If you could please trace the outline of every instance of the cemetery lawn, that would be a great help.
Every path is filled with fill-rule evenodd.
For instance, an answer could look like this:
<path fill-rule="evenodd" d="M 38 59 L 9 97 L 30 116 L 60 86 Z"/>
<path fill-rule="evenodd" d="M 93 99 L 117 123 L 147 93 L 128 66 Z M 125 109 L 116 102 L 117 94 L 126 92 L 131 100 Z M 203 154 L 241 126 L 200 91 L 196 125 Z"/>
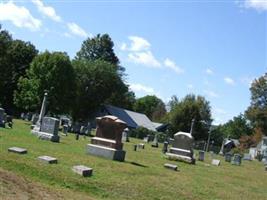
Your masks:
<path fill-rule="evenodd" d="M 133 200 L 152 199 L 156 200 L 201 199 L 250 199 L 262 200 L 267 199 L 267 173 L 264 169 L 263 164 L 257 161 L 242 161 L 242 166 L 234 166 L 229 163 L 224 162 L 223 156 L 216 156 L 222 161 L 219 167 L 209 165 L 211 161 L 210 155 L 205 154 L 205 162 L 196 161 L 196 165 L 190 165 L 182 162 L 168 161 L 161 152 L 162 144 L 157 148 L 152 148 L 149 144 L 145 144 L 145 149 L 140 149 L 136 152 L 133 151 L 133 144 L 144 143 L 140 140 L 130 138 L 131 142 L 124 145 L 126 152 L 126 162 L 117 162 L 85 154 L 87 144 L 90 143 L 90 137 L 85 138 L 81 137 L 77 142 L 73 134 L 67 136 L 61 136 L 61 143 L 56 143 L 40 140 L 35 136 L 30 134 L 30 123 L 20 120 L 14 120 L 14 129 L 6 129 L 0 128 L 0 197 L 3 199 L 111 199 L 122 200 L 129 199 Z M 75 165 L 85 165 L 93 168 L 93 176 L 85 178 L 73 173 L 71 169 Z M 47 165 L 39 162 L 36 157 L 46 155 L 58 158 L 58 164 Z M 8 153 L 7 149 L 13 146 L 21 147 L 27 149 L 28 153 L 24 155 L 12 153 Z M 180 171 L 177 172 L 163 168 L 164 163 L 177 164 Z"/>

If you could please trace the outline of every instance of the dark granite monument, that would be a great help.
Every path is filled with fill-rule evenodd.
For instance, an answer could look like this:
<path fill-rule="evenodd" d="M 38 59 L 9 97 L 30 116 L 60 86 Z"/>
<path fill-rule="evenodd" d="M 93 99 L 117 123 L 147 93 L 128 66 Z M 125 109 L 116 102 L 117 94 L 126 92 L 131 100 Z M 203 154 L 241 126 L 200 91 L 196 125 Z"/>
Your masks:
<path fill-rule="evenodd" d="M 5 110 L 2 108 L 0 108 L 0 127 L 5 127 Z"/>
<path fill-rule="evenodd" d="M 96 131 L 96 136 L 91 139 L 91 144 L 87 144 L 87 152 L 90 154 L 103 157 L 114 160 L 123 161 L 124 161 L 126 152 L 124 150 L 123 152 L 122 134 L 123 130 L 127 127 L 127 124 L 123 121 L 114 116 L 108 115 L 107 116 L 101 117 L 96 118 L 96 122 L 97 126 Z"/>
<path fill-rule="evenodd" d="M 193 157 L 194 152 L 193 151 L 193 142 L 194 140 L 191 134 L 189 133 L 183 132 L 179 132 L 174 135 L 174 140 L 172 146 L 169 151 L 167 154 L 166 152 L 166 154 L 169 159 L 176 160 L 184 161 L 189 163 L 194 164 L 195 163 L 195 159 Z"/>

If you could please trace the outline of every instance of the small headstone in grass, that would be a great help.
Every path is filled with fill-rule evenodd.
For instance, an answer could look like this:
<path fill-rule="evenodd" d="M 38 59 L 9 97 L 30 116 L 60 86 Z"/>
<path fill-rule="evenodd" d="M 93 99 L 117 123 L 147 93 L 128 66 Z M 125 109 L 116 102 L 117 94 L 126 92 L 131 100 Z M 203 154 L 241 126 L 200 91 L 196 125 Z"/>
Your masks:
<path fill-rule="evenodd" d="M 145 145 L 143 143 L 139 143 L 138 146 L 138 148 L 143 149 L 145 148 Z"/>
<path fill-rule="evenodd" d="M 168 142 L 166 140 L 163 145 L 162 152 L 165 154 L 168 150 Z"/>
<path fill-rule="evenodd" d="M 45 162 L 49 164 L 56 164 L 57 162 L 57 158 L 52 157 L 48 156 L 39 156 L 38 159 L 43 162 Z"/>
<path fill-rule="evenodd" d="M 225 154 L 225 161 L 227 162 L 231 162 L 232 158 L 232 154 L 228 152 L 228 153 Z"/>
<path fill-rule="evenodd" d="M 177 165 L 166 163 L 164 165 L 165 168 L 170 169 L 176 171 L 177 171 L 178 168 Z"/>
<path fill-rule="evenodd" d="M 201 150 L 200 149 L 199 154 L 198 160 L 200 161 L 204 161 L 205 153 L 206 152 Z"/>
<path fill-rule="evenodd" d="M 2 108 L 0 108 L 0 127 L 6 128 L 5 127 L 5 110 Z"/>
<path fill-rule="evenodd" d="M 133 150 L 136 151 L 137 151 L 137 145 L 135 145 L 137 144 L 133 145 Z"/>
<path fill-rule="evenodd" d="M 67 137 L 68 130 L 68 126 L 69 125 L 65 124 L 63 126 L 63 132 Z"/>
<path fill-rule="evenodd" d="M 157 134 L 155 134 L 153 142 L 151 146 L 155 148 L 158 148 L 159 144 L 158 146 L 158 138 Z"/>
<path fill-rule="evenodd" d="M 129 137 L 129 130 L 130 129 L 126 128 L 123 130 L 122 137 L 122 142 L 130 142 Z"/>
<path fill-rule="evenodd" d="M 93 169 L 85 166 L 83 165 L 76 165 L 78 166 L 74 166 L 72 167 L 72 171 L 73 171 L 78 174 L 85 177 L 90 176 L 92 175 Z"/>
<path fill-rule="evenodd" d="M 220 160 L 216 159 L 212 159 L 212 163 L 210 164 L 217 166 L 221 165 L 220 164 Z"/>
<path fill-rule="evenodd" d="M 231 163 L 234 165 L 241 165 L 242 156 L 239 154 L 234 154 L 234 155 L 233 159 Z"/>
<path fill-rule="evenodd" d="M 9 149 L 8 147 L 8 152 L 11 152 L 21 154 L 26 154 L 27 153 L 27 149 L 22 148 L 18 147 L 10 147 Z"/>
<path fill-rule="evenodd" d="M 247 154 L 244 154 L 243 160 L 253 161 L 252 160 L 251 154 L 245 153 Z"/>

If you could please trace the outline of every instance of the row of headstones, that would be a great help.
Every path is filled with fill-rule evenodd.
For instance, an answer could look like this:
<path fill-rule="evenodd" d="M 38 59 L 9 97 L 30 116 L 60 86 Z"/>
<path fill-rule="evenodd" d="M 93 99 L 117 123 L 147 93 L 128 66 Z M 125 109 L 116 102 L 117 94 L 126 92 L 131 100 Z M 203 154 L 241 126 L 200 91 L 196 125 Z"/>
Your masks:
<path fill-rule="evenodd" d="M 6 127 L 6 123 L 8 127 L 11 128 L 13 127 L 13 121 L 12 116 L 8 115 L 7 114 L 3 108 L 0 108 L 0 127 L 6 128 L 4 127 Z"/>
<path fill-rule="evenodd" d="M 85 177 L 90 176 L 92 175 L 93 169 L 89 167 L 82 165 L 77 165 L 72 167 L 72 171 L 80 175 Z M 57 164 L 58 162 L 57 158 L 56 158 L 49 156 L 39 156 L 38 159 L 39 160 L 42 162 L 49 164 Z M 26 154 L 28 153 L 27 149 L 22 148 L 18 147 L 10 147 L 9 149 L 8 147 L 8 152 L 11 152 L 19 154 Z"/>

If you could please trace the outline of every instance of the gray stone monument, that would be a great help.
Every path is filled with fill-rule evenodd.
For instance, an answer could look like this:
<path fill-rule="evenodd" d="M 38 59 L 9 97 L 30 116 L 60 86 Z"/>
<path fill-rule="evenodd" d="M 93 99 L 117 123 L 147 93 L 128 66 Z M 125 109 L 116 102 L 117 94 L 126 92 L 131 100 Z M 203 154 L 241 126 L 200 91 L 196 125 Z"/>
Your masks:
<path fill-rule="evenodd" d="M 234 154 L 234 155 L 233 159 L 231 163 L 234 165 L 239 165 L 240 166 L 241 165 L 242 157 L 240 154 Z"/>
<path fill-rule="evenodd" d="M 107 116 L 101 117 L 96 118 L 97 127 L 96 132 L 96 136 L 91 139 L 91 144 L 87 144 L 87 152 L 90 154 L 114 160 L 120 161 L 124 161 L 126 152 L 123 150 L 122 135 L 123 130 L 127 127 L 127 124 L 123 121 L 114 116 L 108 115 Z"/>
<path fill-rule="evenodd" d="M 193 156 L 194 155 L 193 148 L 193 144 L 194 140 L 191 134 L 189 133 L 183 132 L 179 132 L 174 135 L 174 141 L 172 146 L 169 151 L 169 153 L 166 153 L 166 156 L 170 159 L 184 161 L 193 164 L 195 163 L 195 160 Z"/>
<path fill-rule="evenodd" d="M 204 161 L 205 153 L 206 152 L 201 150 L 200 149 L 199 154 L 198 160 L 200 161 Z"/>
<path fill-rule="evenodd" d="M 63 126 L 63 132 L 67 137 L 68 131 L 68 126 L 69 125 L 65 124 Z"/>
<path fill-rule="evenodd" d="M 0 127 L 6 128 L 5 127 L 5 110 L 2 108 L 0 108 Z"/>
<path fill-rule="evenodd" d="M 40 132 L 42 120 L 45 114 L 47 101 L 47 94 L 48 96 L 47 92 L 45 92 L 42 104 L 40 113 L 37 121 L 36 124 L 31 132 L 36 135 L 38 135 L 39 130 Z"/>
<path fill-rule="evenodd" d="M 39 130 L 38 135 L 40 139 L 49 140 L 53 142 L 59 142 L 60 140 L 60 138 L 58 134 L 59 124 L 59 119 L 54 118 L 50 117 L 44 117 L 42 121 L 42 123 L 40 131 Z"/>

